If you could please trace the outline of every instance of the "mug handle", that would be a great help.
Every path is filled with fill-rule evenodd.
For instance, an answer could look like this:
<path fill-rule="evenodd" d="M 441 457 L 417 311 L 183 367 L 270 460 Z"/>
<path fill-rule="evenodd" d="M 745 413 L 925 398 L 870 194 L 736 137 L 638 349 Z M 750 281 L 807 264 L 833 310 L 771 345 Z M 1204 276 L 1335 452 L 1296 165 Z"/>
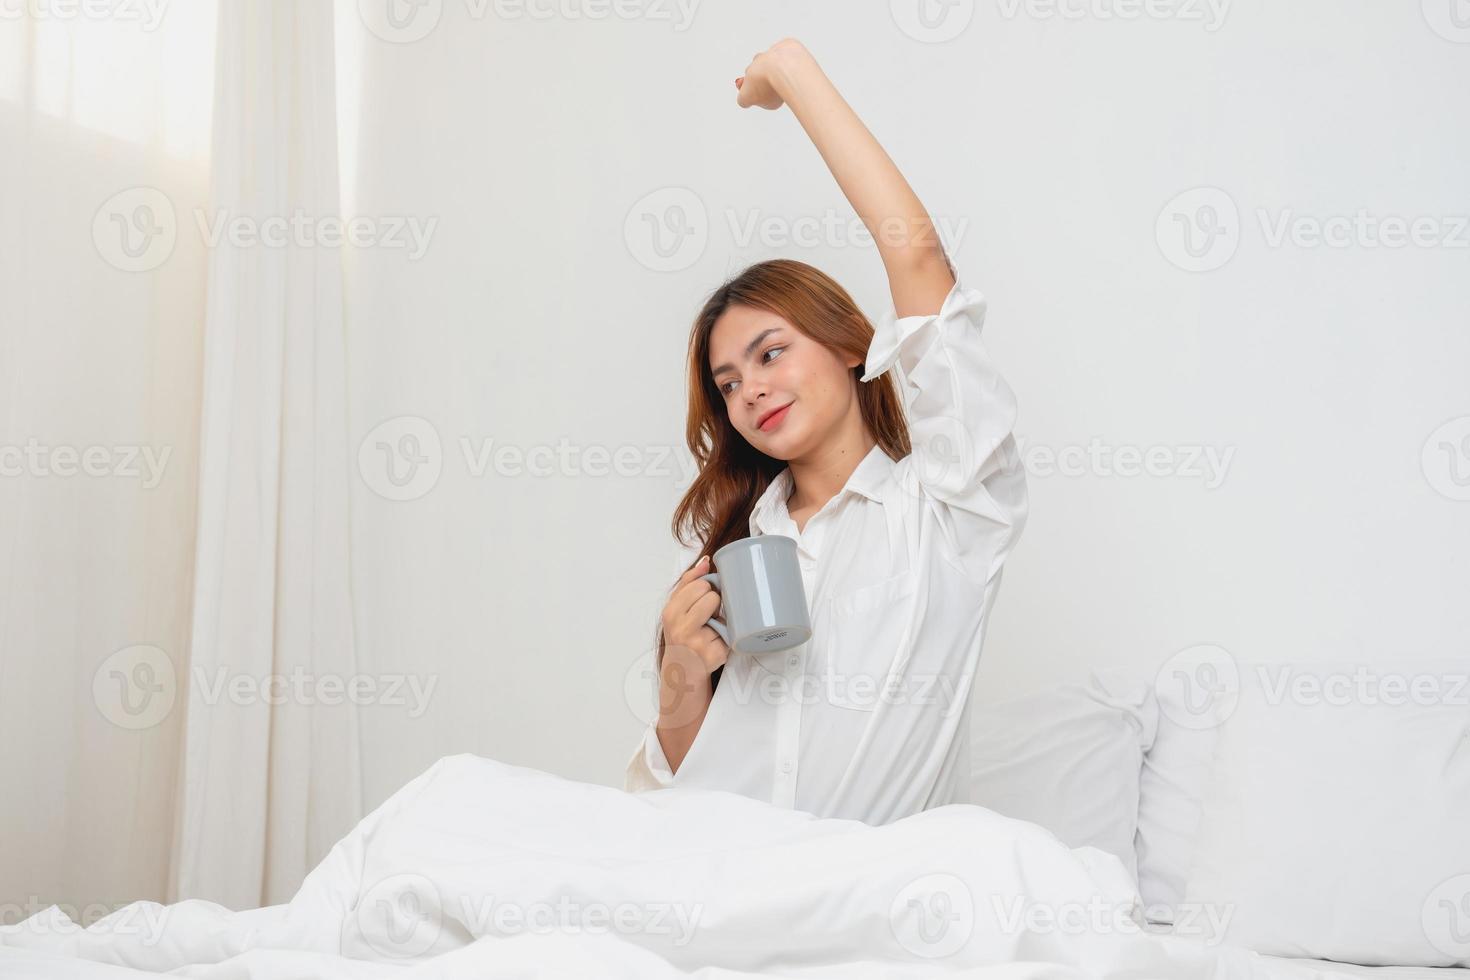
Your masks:
<path fill-rule="evenodd" d="M 718 634 L 726 645 L 730 647 L 730 640 L 728 630 L 725 624 L 719 619 L 713 617 L 705 623 Z M 712 572 L 698 577 L 702 580 L 710 582 L 718 592 L 720 588 L 718 572 Z"/>

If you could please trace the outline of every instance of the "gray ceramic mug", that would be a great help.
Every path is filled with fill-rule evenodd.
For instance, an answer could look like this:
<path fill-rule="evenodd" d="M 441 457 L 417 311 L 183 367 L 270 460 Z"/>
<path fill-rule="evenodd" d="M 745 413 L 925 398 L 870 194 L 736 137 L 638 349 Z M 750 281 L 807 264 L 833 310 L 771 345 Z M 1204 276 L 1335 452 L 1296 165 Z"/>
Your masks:
<path fill-rule="evenodd" d="M 711 558 L 716 571 L 699 577 L 714 586 L 721 596 L 724 621 L 712 617 L 707 623 L 732 650 L 757 655 L 785 650 L 807 642 L 812 632 L 796 540 L 788 536 L 764 534 L 736 540 L 718 549 Z"/>

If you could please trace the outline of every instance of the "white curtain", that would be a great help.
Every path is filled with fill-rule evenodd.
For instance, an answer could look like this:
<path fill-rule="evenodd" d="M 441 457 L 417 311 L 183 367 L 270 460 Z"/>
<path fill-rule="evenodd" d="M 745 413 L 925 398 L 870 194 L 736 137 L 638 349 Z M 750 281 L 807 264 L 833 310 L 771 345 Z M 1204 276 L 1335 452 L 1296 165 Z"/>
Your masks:
<path fill-rule="evenodd" d="M 188 709 L 172 899 L 201 897 L 239 908 L 282 902 L 363 810 L 356 707 L 344 694 L 356 675 L 350 581 L 341 253 L 302 229 L 319 228 L 339 215 L 332 5 L 327 0 L 220 0 L 215 88 L 211 229 L 247 229 L 239 245 L 227 232 L 211 250 L 206 321 L 198 522 Z M 279 679 L 275 689 L 249 684 L 245 699 L 227 695 L 236 678 Z"/>
<path fill-rule="evenodd" d="M 214 3 L 177 4 L 159 24 L 36 16 L 31 5 L 12 5 L 0 22 L 0 780 L 0 898 L 8 922 L 50 903 L 94 917 L 99 907 L 167 893 L 170 829 L 180 762 L 193 550 L 206 253 L 187 216 L 207 203 Z"/>
<path fill-rule="evenodd" d="M 51 903 L 84 921 L 134 899 L 206 898 L 239 908 L 281 901 L 363 811 L 356 706 L 334 692 L 351 684 L 355 669 L 349 558 L 341 250 L 320 244 L 248 245 L 219 229 L 267 230 L 270 219 L 329 218 L 339 213 L 331 3 L 327 0 L 191 0 L 183 4 L 90 6 L 67 18 L 53 5 L 18 5 L 0 21 L 0 779 L 0 903 L 9 922 Z"/>

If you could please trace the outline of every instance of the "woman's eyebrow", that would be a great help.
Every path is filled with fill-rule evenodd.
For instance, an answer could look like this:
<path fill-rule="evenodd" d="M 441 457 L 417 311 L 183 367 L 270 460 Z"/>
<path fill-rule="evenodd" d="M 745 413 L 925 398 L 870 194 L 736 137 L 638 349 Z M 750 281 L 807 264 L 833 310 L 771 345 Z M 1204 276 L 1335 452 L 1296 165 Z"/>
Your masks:
<path fill-rule="evenodd" d="M 745 346 L 744 355 L 747 359 L 761 343 L 765 339 L 771 334 L 779 332 L 782 328 L 778 326 L 768 328 L 760 333 Z M 717 376 L 723 372 L 733 370 L 733 365 L 726 363 L 718 366 L 712 370 L 712 376 Z"/>

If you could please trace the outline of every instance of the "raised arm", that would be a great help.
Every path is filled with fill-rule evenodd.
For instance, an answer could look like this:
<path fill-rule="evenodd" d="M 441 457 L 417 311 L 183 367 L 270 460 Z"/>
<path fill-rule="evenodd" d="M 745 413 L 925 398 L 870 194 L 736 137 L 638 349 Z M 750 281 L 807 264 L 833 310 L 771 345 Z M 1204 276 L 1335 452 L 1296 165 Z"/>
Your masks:
<path fill-rule="evenodd" d="M 875 240 L 889 277 L 895 312 L 877 322 L 860 381 L 868 382 L 896 366 L 901 370 L 913 451 L 895 465 L 894 478 L 907 492 L 934 500 L 944 511 L 943 533 L 949 552 L 976 582 L 991 583 L 1024 524 L 1028 507 L 1025 477 L 1013 434 L 1017 413 L 1016 398 L 981 340 L 987 301 L 977 288 L 959 281 L 925 209 L 895 165 L 800 43 L 788 37 L 757 57 L 738 84 L 740 106 L 776 109 L 789 104 Z"/>
<path fill-rule="evenodd" d="M 890 157 L 833 85 L 804 44 L 787 37 L 756 57 L 737 84 L 739 106 L 773 109 L 788 105 L 824 159 L 846 197 L 874 239 L 888 276 L 895 312 L 900 317 L 937 313 L 956 280 L 929 214 Z"/>

